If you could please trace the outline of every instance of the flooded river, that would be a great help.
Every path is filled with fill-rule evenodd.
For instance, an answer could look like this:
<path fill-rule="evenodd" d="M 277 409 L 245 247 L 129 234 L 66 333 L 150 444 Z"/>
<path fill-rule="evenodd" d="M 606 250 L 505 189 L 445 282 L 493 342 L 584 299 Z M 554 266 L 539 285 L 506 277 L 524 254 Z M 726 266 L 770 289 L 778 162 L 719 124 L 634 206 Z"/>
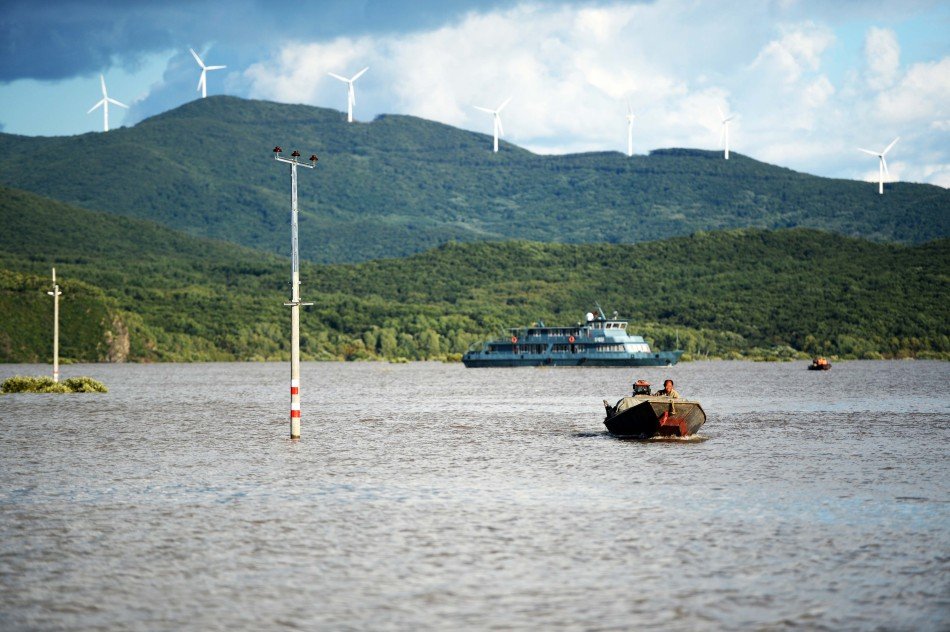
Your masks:
<path fill-rule="evenodd" d="M 107 384 L 109 394 L 0 395 L 0 629 L 273 630 L 485 630 L 949 629 L 950 617 L 950 362 L 838 362 L 830 372 L 805 371 L 806 363 L 695 362 L 664 369 L 465 369 L 460 364 L 303 363 L 301 441 L 289 441 L 289 364 L 66 365 L 63 376 L 89 375 Z M 697 439 L 638 443 L 605 434 L 601 399 L 617 400 L 637 377 L 659 384 L 669 375 L 682 395 L 702 401 L 709 418 Z M 0 365 L 0 376 L 48 373 L 46 366 Z"/>

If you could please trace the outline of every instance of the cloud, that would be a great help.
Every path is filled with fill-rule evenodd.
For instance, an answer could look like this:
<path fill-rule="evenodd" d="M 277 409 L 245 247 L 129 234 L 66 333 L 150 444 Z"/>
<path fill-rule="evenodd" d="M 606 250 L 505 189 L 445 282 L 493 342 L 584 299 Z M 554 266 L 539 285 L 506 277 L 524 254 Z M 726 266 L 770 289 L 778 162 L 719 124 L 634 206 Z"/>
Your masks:
<path fill-rule="evenodd" d="M 889 29 L 872 27 L 868 30 L 865 40 L 864 51 L 867 68 L 867 79 L 869 87 L 874 90 L 886 88 L 893 84 L 898 74 L 900 63 L 900 47 L 895 33 Z"/>
<path fill-rule="evenodd" d="M 0 5 L 0 84 L 21 79 L 56 80 L 97 73 L 111 67 L 135 68 L 144 57 L 170 48 L 197 47 L 213 40 L 234 43 L 235 56 L 247 60 L 283 41 L 328 40 L 345 33 L 359 35 L 432 28 L 474 9 L 487 11 L 497 6 L 511 4 L 511 0 L 320 0 L 313 2 L 275 2 L 268 0 L 139 0 L 124 2 L 108 0 L 4 0 Z M 559 5 L 561 0 L 543 0 L 546 5 Z"/>
<path fill-rule="evenodd" d="M 878 117 L 888 122 L 902 124 L 915 123 L 925 125 L 944 120 L 950 115 L 950 57 L 945 57 L 939 61 L 913 64 L 903 76 L 899 77 L 890 89 L 880 92 L 875 101 Z"/>
<path fill-rule="evenodd" d="M 239 79 L 250 96 L 281 101 L 300 102 L 345 109 L 345 89 L 326 72 L 351 73 L 368 64 L 372 70 L 358 82 L 356 117 L 364 120 L 376 112 L 404 113 L 490 134 L 492 119 L 472 106 L 497 107 L 507 96 L 513 98 L 502 114 L 507 140 L 540 153 L 626 150 L 626 101 L 638 115 L 633 128 L 635 151 L 674 146 L 718 148 L 721 128 L 718 109 L 738 115 L 730 128 L 731 149 L 779 164 L 813 172 L 858 178 L 865 165 L 854 152 L 855 143 L 886 142 L 899 133 L 912 140 L 916 130 L 900 128 L 905 124 L 929 126 L 950 119 L 944 104 L 950 101 L 944 90 L 950 74 L 942 63 L 918 64 L 902 71 L 895 34 L 883 29 L 868 31 L 864 59 L 898 59 L 898 68 L 877 62 L 874 75 L 892 86 L 874 93 L 860 72 L 836 86 L 824 61 L 839 41 L 829 25 L 812 20 L 773 22 L 759 6 L 742 5 L 722 21 L 716 7 L 682 0 L 660 0 L 651 3 L 550 6 L 528 2 L 487 11 L 473 11 L 436 28 L 408 33 L 342 37 L 320 42 L 289 42 L 269 57 L 251 65 Z M 941 178 L 946 149 L 930 156 L 929 171 L 908 159 L 897 168 L 903 177 Z M 881 131 L 883 139 L 867 139 L 867 130 Z M 919 146 L 926 149 L 934 143 L 921 138 Z"/>
<path fill-rule="evenodd" d="M 251 96 L 342 108 L 343 92 L 326 72 L 351 72 L 366 64 L 372 68 L 362 85 L 357 84 L 358 110 L 407 113 L 453 125 L 490 132 L 490 119 L 472 106 L 495 107 L 510 95 L 513 99 L 501 116 L 510 140 L 539 151 L 623 149 L 627 100 L 644 126 L 637 130 L 637 147 L 666 144 L 715 146 L 719 131 L 717 108 L 729 109 L 728 91 L 720 86 L 703 86 L 676 71 L 690 64 L 681 46 L 659 32 L 672 13 L 685 11 L 682 2 L 664 0 L 656 5 L 623 4 L 558 8 L 530 3 L 492 12 L 471 12 L 457 22 L 436 29 L 405 35 L 337 39 L 323 43 L 289 43 L 275 55 L 248 68 L 244 75 Z M 683 36 L 694 31 L 708 17 L 702 12 L 683 25 Z"/>
<path fill-rule="evenodd" d="M 143 0 L 133 3 L 111 3 L 106 0 L 8 0 L 0 9 L 0 85 L 18 76 L 57 77 L 78 74 L 93 78 L 101 69 L 135 65 L 149 51 L 161 51 L 168 64 L 141 81 L 150 91 L 136 100 L 125 122 L 136 121 L 196 98 L 197 69 L 186 48 L 211 48 L 209 63 L 227 64 L 228 70 L 210 74 L 208 92 L 345 109 L 345 87 L 326 73 L 352 74 L 367 64 L 371 70 L 356 83 L 356 119 L 368 120 L 380 113 L 405 113 L 489 134 L 492 120 L 472 106 L 495 107 L 510 95 L 513 99 L 502 114 L 507 140 L 541 153 L 626 150 L 626 102 L 635 110 L 634 150 L 675 146 L 716 148 L 720 133 L 718 108 L 737 115 L 730 130 L 732 150 L 793 168 L 832 176 L 857 177 L 867 168 L 854 146 L 884 144 L 901 135 L 894 162 L 901 161 L 901 177 L 944 182 L 950 161 L 950 57 L 922 58 L 919 45 L 901 53 L 900 42 L 907 31 L 875 27 L 856 35 L 852 26 L 873 8 L 884 25 L 915 11 L 933 11 L 933 0 L 915 0 L 896 9 L 880 0 L 830 5 L 814 0 L 773 0 L 729 6 L 692 0 L 645 0 L 641 2 L 526 0 L 325 0 L 315 3 L 275 3 L 264 0 Z"/>
<path fill-rule="evenodd" d="M 21 79 L 58 80 L 97 72 L 117 64 L 127 68 L 134 68 L 150 53 L 168 47 L 171 42 L 170 29 L 156 25 L 168 21 L 169 15 L 164 8 L 162 21 L 153 19 L 157 6 L 148 2 L 137 5 L 135 14 L 105 2 L 66 2 L 50 0 L 39 3 L 28 0 L 8 0 L 0 11 L 0 83 Z"/>
<path fill-rule="evenodd" d="M 772 40 L 760 51 L 751 65 L 751 69 L 763 69 L 767 72 L 774 72 L 781 76 L 785 83 L 794 83 L 800 80 L 806 72 L 819 70 L 821 62 L 821 56 L 835 41 L 835 37 L 830 28 L 810 22 L 801 24 L 780 26 L 781 38 Z"/>
<path fill-rule="evenodd" d="M 946 188 L 950 188 L 950 164 L 943 163 L 941 164 L 926 164 L 921 166 L 921 173 L 917 181 L 928 182 Z"/>

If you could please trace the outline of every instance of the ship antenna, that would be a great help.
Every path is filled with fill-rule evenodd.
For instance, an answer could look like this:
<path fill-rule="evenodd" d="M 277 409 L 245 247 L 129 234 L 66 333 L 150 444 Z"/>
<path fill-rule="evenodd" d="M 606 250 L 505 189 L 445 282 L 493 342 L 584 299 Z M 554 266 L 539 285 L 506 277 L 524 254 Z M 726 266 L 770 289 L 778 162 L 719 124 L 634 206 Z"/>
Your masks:
<path fill-rule="evenodd" d="M 595 301 L 595 304 L 599 313 L 600 317 L 604 320 L 606 320 L 606 316 L 600 305 L 598 301 Z"/>

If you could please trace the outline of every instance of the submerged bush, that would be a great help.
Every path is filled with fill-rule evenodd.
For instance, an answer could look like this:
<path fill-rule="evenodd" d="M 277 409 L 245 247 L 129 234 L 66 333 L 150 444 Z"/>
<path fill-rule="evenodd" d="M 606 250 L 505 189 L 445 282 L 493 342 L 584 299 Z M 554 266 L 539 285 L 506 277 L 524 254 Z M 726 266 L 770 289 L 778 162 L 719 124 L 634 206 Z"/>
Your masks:
<path fill-rule="evenodd" d="M 5 380 L 0 386 L 0 393 L 40 393 L 107 392 L 107 388 L 100 382 L 86 376 L 70 378 L 60 383 L 54 382 L 51 377 L 44 376 L 40 377 L 28 376 L 14 376 Z"/>
<path fill-rule="evenodd" d="M 86 393 L 95 392 L 106 393 L 107 389 L 104 384 L 87 376 L 80 376 L 66 379 L 64 383 L 69 392 L 77 392 Z"/>

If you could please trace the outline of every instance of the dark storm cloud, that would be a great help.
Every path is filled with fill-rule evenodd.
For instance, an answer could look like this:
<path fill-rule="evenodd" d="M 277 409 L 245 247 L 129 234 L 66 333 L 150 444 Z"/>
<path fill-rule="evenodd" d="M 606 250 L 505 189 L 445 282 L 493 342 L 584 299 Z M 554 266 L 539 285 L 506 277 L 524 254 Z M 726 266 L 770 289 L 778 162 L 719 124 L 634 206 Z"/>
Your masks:
<path fill-rule="evenodd" d="M 323 39 L 343 34 L 354 35 L 370 32 L 400 31 L 430 28 L 470 11 L 515 3 L 509 0 L 485 0 L 478 2 L 459 0 L 330 0 L 304 2 L 273 2 L 262 0 L 211 1 L 143 0 L 120 2 L 101 0 L 7 0 L 0 5 L 0 83 L 20 79 L 56 80 L 94 73 L 115 65 L 133 69 L 145 55 L 172 48 L 200 47 L 211 41 L 228 44 L 231 49 L 241 49 L 237 59 L 259 57 L 261 52 L 287 38 Z"/>

